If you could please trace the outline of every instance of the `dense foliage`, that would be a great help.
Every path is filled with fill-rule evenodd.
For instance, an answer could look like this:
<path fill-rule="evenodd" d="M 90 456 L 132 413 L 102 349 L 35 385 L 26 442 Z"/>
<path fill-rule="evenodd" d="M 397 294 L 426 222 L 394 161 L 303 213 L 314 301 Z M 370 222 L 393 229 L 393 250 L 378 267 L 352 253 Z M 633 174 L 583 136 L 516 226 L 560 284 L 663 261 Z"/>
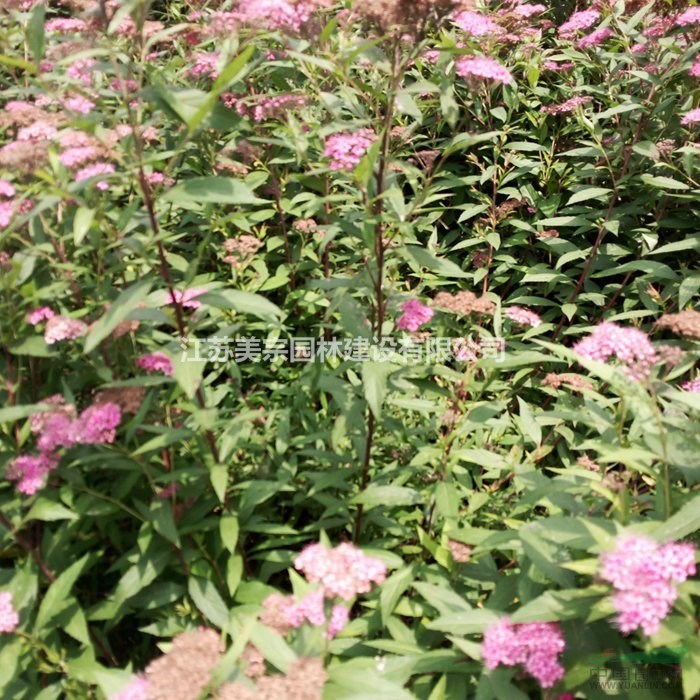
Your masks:
<path fill-rule="evenodd" d="M 115 698 L 122 700 L 222 698 L 377 699 L 700 697 L 700 489 L 698 252 L 700 248 L 700 9 L 677 3 L 608 2 L 555 8 L 514 0 L 477 6 L 453 0 L 243 0 L 218 2 L 125 0 L 5 0 L 0 11 L 0 397 L 0 694 L 4 699 Z"/>

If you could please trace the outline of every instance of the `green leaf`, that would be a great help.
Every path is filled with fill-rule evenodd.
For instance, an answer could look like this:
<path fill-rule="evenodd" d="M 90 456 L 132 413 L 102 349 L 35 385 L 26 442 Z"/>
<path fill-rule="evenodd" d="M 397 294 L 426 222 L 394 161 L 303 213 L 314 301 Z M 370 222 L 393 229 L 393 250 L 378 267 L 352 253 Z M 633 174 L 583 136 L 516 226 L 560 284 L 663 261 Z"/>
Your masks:
<path fill-rule="evenodd" d="M 664 190 L 683 190 L 690 189 L 690 186 L 675 179 L 665 176 L 654 176 L 647 173 L 641 174 L 641 180 L 646 184 Z"/>
<path fill-rule="evenodd" d="M 568 206 L 592 199 L 600 198 L 609 194 L 613 191 L 609 188 L 592 187 L 580 190 L 573 194 L 567 203 Z"/>
<path fill-rule="evenodd" d="M 63 571 L 49 587 L 40 605 L 35 624 L 35 632 L 37 633 L 46 627 L 51 620 L 65 609 L 73 586 L 79 577 L 91 562 L 93 555 L 87 554 Z"/>
<path fill-rule="evenodd" d="M 228 626 L 229 615 L 229 611 L 214 584 L 210 581 L 201 577 L 191 576 L 188 581 L 188 591 L 190 596 L 198 609 L 204 616 L 208 620 L 218 628 L 223 629 Z"/>
<path fill-rule="evenodd" d="M 215 308 L 231 309 L 241 313 L 250 314 L 266 320 L 282 319 L 286 314 L 281 309 L 262 295 L 233 289 L 210 291 L 198 298 L 204 303 Z"/>
<path fill-rule="evenodd" d="M 237 545 L 239 533 L 239 526 L 237 516 L 230 513 L 226 513 L 221 517 L 219 525 L 220 533 L 223 544 L 230 553 L 234 553 Z"/>
<path fill-rule="evenodd" d="M 151 282 L 145 280 L 141 280 L 120 293 L 116 300 L 112 303 L 107 311 L 92 327 L 85 339 L 83 352 L 88 353 L 94 349 L 142 302 L 150 290 Z"/>
<path fill-rule="evenodd" d="M 519 419 L 521 431 L 538 447 L 542 441 L 542 433 L 541 428 L 535 419 L 529 405 L 518 396 L 517 397 L 519 408 Z"/>
<path fill-rule="evenodd" d="M 286 672 L 292 662 L 296 661 L 297 657 L 293 650 L 279 634 L 275 631 L 258 622 L 253 625 L 250 639 L 257 649 L 262 653 L 266 660 L 282 672 Z"/>
<path fill-rule="evenodd" d="M 41 2 L 34 8 L 27 26 L 27 43 L 34 59 L 38 63 L 43 59 L 45 48 L 45 32 L 44 28 L 46 9 L 46 4 Z"/>
<path fill-rule="evenodd" d="M 355 497 L 351 499 L 350 504 L 362 504 L 370 508 L 382 505 L 390 507 L 413 505 L 419 504 L 423 502 L 423 498 L 419 492 L 413 489 L 407 487 L 393 486 L 370 486 Z"/>
<path fill-rule="evenodd" d="M 380 607 L 382 623 L 385 626 L 399 599 L 411 584 L 415 573 L 413 566 L 407 566 L 396 572 L 385 581 L 381 586 L 380 601 Z"/>
<path fill-rule="evenodd" d="M 74 216 L 73 225 L 73 232 L 74 242 L 76 246 L 79 246 L 87 234 L 93 222 L 95 215 L 95 210 L 83 207 L 79 207 Z"/>
<path fill-rule="evenodd" d="M 695 496 L 670 518 L 659 526 L 654 532 L 654 537 L 660 541 L 677 540 L 684 538 L 700 529 L 700 494 Z"/>
<path fill-rule="evenodd" d="M 179 358 L 174 358 L 172 363 L 173 369 L 172 377 L 179 384 L 186 396 L 190 399 L 194 397 L 200 385 L 202 376 L 206 365 L 206 358 L 199 355 L 198 348 L 194 345 L 189 345 L 187 350 L 182 352 Z"/>
<path fill-rule="evenodd" d="M 223 205 L 265 204 L 265 200 L 258 198 L 250 187 L 242 181 L 233 178 L 214 176 L 202 176 L 190 178 L 171 188 L 160 197 L 161 201 L 171 202 L 175 205 L 185 208 L 198 208 L 204 203 L 213 203 Z"/>
<path fill-rule="evenodd" d="M 452 82 L 447 80 L 443 80 L 440 85 L 440 108 L 442 116 L 453 130 L 456 126 L 459 115 L 459 107 L 456 101 L 454 88 Z"/>
<path fill-rule="evenodd" d="M 75 520 L 80 519 L 78 515 L 62 504 L 45 497 L 39 496 L 24 519 L 25 521 L 34 520 L 46 521 L 46 522 L 62 520 Z"/>
<path fill-rule="evenodd" d="M 452 261 L 434 256 L 425 249 L 419 246 L 412 246 L 405 246 L 397 251 L 403 254 L 408 261 L 412 262 L 420 268 L 426 268 L 444 277 L 461 278 L 471 278 L 471 274 L 465 272 L 457 265 Z"/>
<path fill-rule="evenodd" d="M 363 382 L 364 396 L 375 418 L 380 419 L 382 406 L 386 393 L 388 375 L 394 370 L 393 364 L 381 362 L 364 362 L 362 365 L 362 378 Z"/>
<path fill-rule="evenodd" d="M 689 651 L 681 658 L 681 666 L 684 700 L 692 700 L 700 695 L 700 642 L 697 637 L 688 641 Z"/>
<path fill-rule="evenodd" d="M 177 528 L 174 521 L 171 502 L 163 500 L 154 500 L 151 504 L 149 513 L 150 519 L 156 532 L 172 543 L 179 547 L 180 545 L 180 540 Z"/>

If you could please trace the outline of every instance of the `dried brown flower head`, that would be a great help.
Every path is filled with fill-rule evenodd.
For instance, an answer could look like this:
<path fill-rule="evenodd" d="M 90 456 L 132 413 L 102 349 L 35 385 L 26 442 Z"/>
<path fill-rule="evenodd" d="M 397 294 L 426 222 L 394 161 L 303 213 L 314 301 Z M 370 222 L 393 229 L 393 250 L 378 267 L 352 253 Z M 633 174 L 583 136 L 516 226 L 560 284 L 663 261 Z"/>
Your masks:
<path fill-rule="evenodd" d="M 211 674 L 221 659 L 221 645 L 219 636 L 213 629 L 201 629 L 193 632 L 185 632 L 178 635 L 173 639 L 172 648 L 168 653 L 153 661 L 148 665 L 145 671 L 148 682 L 148 700 L 197 700 L 211 680 Z"/>
<path fill-rule="evenodd" d="M 548 239 L 559 238 L 559 232 L 555 229 L 548 229 L 535 233 L 536 237 L 543 240 Z"/>
<path fill-rule="evenodd" d="M 0 149 L 0 169 L 4 169 L 24 174 L 30 174 L 34 172 L 46 162 L 47 158 L 47 150 L 44 143 L 26 142 L 21 142 L 17 141 L 9 143 Z"/>
<path fill-rule="evenodd" d="M 477 297 L 473 292 L 467 291 L 460 291 L 453 295 L 446 292 L 441 292 L 436 295 L 433 301 L 433 305 L 441 309 L 452 312 L 465 315 L 473 313 L 491 315 L 493 315 L 496 307 L 494 303 L 485 296 Z"/>
<path fill-rule="evenodd" d="M 259 678 L 265 675 L 266 671 L 265 660 L 261 652 L 252 644 L 247 644 L 241 656 L 241 660 L 246 663 L 245 673 L 250 678 Z"/>
<path fill-rule="evenodd" d="M 540 384 L 544 386 L 558 389 L 563 385 L 575 390 L 594 390 L 594 385 L 587 379 L 581 375 L 573 373 L 548 373 Z"/>
<path fill-rule="evenodd" d="M 700 312 L 693 310 L 688 310 L 673 314 L 664 314 L 656 324 L 658 328 L 667 329 L 676 334 L 685 337 L 700 340 Z"/>
<path fill-rule="evenodd" d="M 314 219 L 308 218 L 310 219 L 299 219 L 295 220 L 292 226 L 293 229 L 303 234 L 311 234 L 315 233 L 318 229 L 318 225 Z"/>
<path fill-rule="evenodd" d="M 355 0 L 352 5 L 353 12 L 360 18 L 385 34 L 394 31 L 415 35 L 422 35 L 428 27 L 438 25 L 450 14 L 458 10 L 473 9 L 475 3 L 471 0 Z"/>
<path fill-rule="evenodd" d="M 96 394 L 93 402 L 94 404 L 113 403 L 118 404 L 124 413 L 136 414 L 140 408 L 145 394 L 145 387 L 139 386 L 126 386 L 122 387 L 111 387 L 104 389 Z"/>
<path fill-rule="evenodd" d="M 465 563 L 469 561 L 472 553 L 472 548 L 464 543 L 451 539 L 448 542 L 448 548 L 454 561 L 458 563 Z"/>
<path fill-rule="evenodd" d="M 577 459 L 577 464 L 585 469 L 595 472 L 600 472 L 601 470 L 600 466 L 587 455 L 583 455 Z"/>

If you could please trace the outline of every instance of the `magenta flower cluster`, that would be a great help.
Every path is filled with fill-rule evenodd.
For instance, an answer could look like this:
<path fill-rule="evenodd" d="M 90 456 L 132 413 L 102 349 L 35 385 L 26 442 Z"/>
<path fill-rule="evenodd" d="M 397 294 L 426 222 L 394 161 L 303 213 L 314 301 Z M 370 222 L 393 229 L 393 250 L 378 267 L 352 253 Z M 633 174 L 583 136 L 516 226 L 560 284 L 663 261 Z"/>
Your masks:
<path fill-rule="evenodd" d="M 173 372 L 173 366 L 170 357 L 161 352 L 155 352 L 150 354 L 140 356 L 135 362 L 138 367 L 148 372 L 154 372 L 161 373 L 168 376 L 172 376 Z"/>
<path fill-rule="evenodd" d="M 600 556 L 601 569 L 600 576 L 611 584 L 616 591 L 612 597 L 612 604 L 616 612 L 615 621 L 622 632 L 627 635 L 640 627 L 647 637 L 659 631 L 661 622 L 665 619 L 678 596 L 677 585 L 696 573 L 695 550 L 693 544 L 677 543 L 659 544 L 646 536 L 629 535 L 619 539 L 614 550 Z"/>
<path fill-rule="evenodd" d="M 588 29 L 596 23 L 600 17 L 600 12 L 597 10 L 583 10 L 572 14 L 566 22 L 559 27 L 558 33 L 561 38 L 571 38 L 575 36 L 578 31 Z"/>
<path fill-rule="evenodd" d="M 415 332 L 423 325 L 429 322 L 434 316 L 434 310 L 415 299 L 411 299 L 403 304 L 401 308 L 402 313 L 397 320 L 396 326 L 400 330 Z"/>
<path fill-rule="evenodd" d="M 542 324 L 542 320 L 538 314 L 526 308 L 518 306 L 507 307 L 505 311 L 505 316 L 516 323 L 533 327 L 534 328 L 539 326 Z"/>
<path fill-rule="evenodd" d="M 31 430 L 37 437 L 38 455 L 20 455 L 7 467 L 6 478 L 11 481 L 17 481 L 17 490 L 26 495 L 32 495 L 45 486 L 48 474 L 58 466 L 60 457 L 56 451 L 61 448 L 67 449 L 80 444 L 98 444 L 113 443 L 117 427 L 121 421 L 121 408 L 115 403 L 104 403 L 91 405 L 75 418 L 75 407 L 65 405 L 62 396 L 52 396 L 45 402 L 53 405 L 52 409 L 33 415 L 30 424 Z"/>
<path fill-rule="evenodd" d="M 463 78 L 472 77 L 496 81 L 504 84 L 511 84 L 514 80 L 512 74 L 502 65 L 496 60 L 486 57 L 465 57 L 457 60 L 456 65 L 456 71 L 457 75 Z"/>
<path fill-rule="evenodd" d="M 325 140 L 324 157 L 330 160 L 330 169 L 335 171 L 344 170 L 352 170 L 357 166 L 369 148 L 376 140 L 376 136 L 371 129 L 362 129 L 355 132 L 345 132 L 333 134 Z"/>
<path fill-rule="evenodd" d="M 483 661 L 488 669 L 495 669 L 498 665 L 513 666 L 522 665 L 527 673 L 536 679 L 543 688 L 550 688 L 564 676 L 564 668 L 558 657 L 565 650 L 565 641 L 557 623 L 538 623 L 513 624 L 507 617 L 485 629 L 481 652 Z"/>
<path fill-rule="evenodd" d="M 598 325 L 592 333 L 574 345 L 573 350 L 579 356 L 600 362 L 605 362 L 614 356 L 622 364 L 624 373 L 631 379 L 637 381 L 648 379 L 652 368 L 659 358 L 647 335 L 641 330 L 631 327 L 623 327 L 611 322 L 605 322 Z"/>

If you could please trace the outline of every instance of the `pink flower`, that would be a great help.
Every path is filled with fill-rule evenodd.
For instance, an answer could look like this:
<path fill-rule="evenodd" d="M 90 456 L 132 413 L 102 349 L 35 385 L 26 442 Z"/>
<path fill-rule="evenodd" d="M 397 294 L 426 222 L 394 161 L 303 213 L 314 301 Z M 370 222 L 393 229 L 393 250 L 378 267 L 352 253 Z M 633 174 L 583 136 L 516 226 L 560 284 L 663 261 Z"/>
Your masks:
<path fill-rule="evenodd" d="M 87 58 L 83 59 L 78 59 L 72 62 L 70 66 L 66 71 L 69 76 L 87 86 L 91 86 L 93 82 L 93 74 L 97 61 L 91 58 Z"/>
<path fill-rule="evenodd" d="M 43 337 L 48 345 L 61 341 L 66 340 L 72 340 L 84 336 L 88 330 L 88 325 L 79 320 L 58 315 L 54 315 L 48 319 Z"/>
<path fill-rule="evenodd" d="M 693 77 L 700 77 L 700 60 L 696 60 L 692 65 L 690 69 L 689 70 L 689 75 Z"/>
<path fill-rule="evenodd" d="M 89 406 L 76 420 L 76 444 L 98 444 L 113 443 L 117 428 L 121 421 L 121 409 L 119 405 L 110 402 Z"/>
<path fill-rule="evenodd" d="M 12 221 L 14 214 L 14 204 L 10 201 L 5 202 L 0 202 L 0 228 L 4 229 L 8 227 Z"/>
<path fill-rule="evenodd" d="M 700 108 L 696 108 L 688 112 L 687 112 L 681 120 L 682 125 L 694 124 L 700 122 Z"/>
<path fill-rule="evenodd" d="M 679 15 L 675 20 L 675 24 L 678 26 L 686 26 L 700 23 L 700 7 L 693 7 L 688 9 Z"/>
<path fill-rule="evenodd" d="M 0 633 L 13 633 L 19 623 L 19 616 L 13 605 L 11 593 L 4 591 L 6 592 L 0 592 Z"/>
<path fill-rule="evenodd" d="M 678 595 L 675 584 L 681 583 L 696 573 L 695 550 L 693 544 L 673 543 L 662 545 L 645 536 L 629 535 L 618 538 L 615 549 L 600 556 L 601 577 L 611 583 L 616 592 L 611 598 L 616 614 L 615 622 L 624 634 L 628 634 L 640 627 L 646 637 L 655 634 L 670 610 Z"/>
<path fill-rule="evenodd" d="M 55 18 L 45 22 L 44 27 L 45 32 L 56 32 L 66 34 L 83 32 L 88 29 L 88 25 L 84 20 L 76 18 Z"/>
<path fill-rule="evenodd" d="M 350 600 L 360 593 L 370 592 L 372 583 L 382 584 L 386 576 L 386 566 L 378 559 L 367 556 L 352 544 L 344 543 L 332 549 L 318 543 L 306 547 L 295 559 L 295 568 L 303 573 L 310 582 L 320 582 L 327 596 Z"/>
<path fill-rule="evenodd" d="M 111 698 L 111 700 L 148 700 L 148 681 L 144 678 L 137 676 L 122 690 Z"/>
<path fill-rule="evenodd" d="M 200 308 L 202 306 L 201 302 L 196 301 L 196 297 L 206 293 L 207 290 L 202 288 L 191 288 L 193 289 L 188 289 L 183 292 L 176 290 L 172 290 L 170 297 L 170 304 L 179 303 L 182 307 L 186 307 L 194 309 Z"/>
<path fill-rule="evenodd" d="M 59 156 L 60 162 L 67 168 L 73 168 L 78 167 L 91 160 L 97 157 L 98 153 L 97 149 L 91 146 L 70 148 L 62 152 Z"/>
<path fill-rule="evenodd" d="M 25 320 L 29 325 L 35 326 L 44 321 L 50 319 L 56 315 L 50 307 L 43 306 L 35 309 L 28 313 Z"/>
<path fill-rule="evenodd" d="M 460 77 L 465 78 L 469 76 L 474 76 L 479 78 L 495 80 L 504 84 L 511 84 L 514 80 L 512 74 L 503 66 L 493 59 L 485 57 L 477 57 L 471 58 L 465 57 L 457 60 L 456 65 L 456 72 Z"/>
<path fill-rule="evenodd" d="M 150 354 L 144 355 L 136 359 L 136 365 L 148 372 L 159 372 L 168 376 L 172 376 L 173 372 L 173 367 L 171 359 L 165 354 L 161 352 L 156 352 Z"/>
<path fill-rule="evenodd" d="M 598 325 L 590 335 L 576 343 L 573 347 L 574 352 L 582 357 L 601 362 L 605 362 L 612 357 L 616 357 L 623 365 L 623 370 L 630 379 L 637 381 L 649 378 L 652 366 L 658 361 L 659 357 L 645 333 L 638 329 L 630 327 L 625 328 L 610 322 L 605 322 Z"/>
<path fill-rule="evenodd" d="M 558 32 L 559 36 L 563 38 L 572 38 L 577 31 L 587 29 L 597 22 L 600 16 L 600 12 L 596 10 L 584 10 L 572 14 L 566 22 L 559 27 Z"/>
<path fill-rule="evenodd" d="M 80 182 L 104 175 L 110 174 L 115 172 L 115 167 L 111 163 L 101 162 L 96 162 L 78 171 L 75 176 L 75 182 Z M 99 189 L 104 190 L 108 188 L 107 182 L 99 181 L 95 186 Z"/>
<path fill-rule="evenodd" d="M 545 69 L 555 71 L 563 71 L 568 70 L 574 67 L 574 64 L 570 62 L 564 62 L 558 63 L 554 61 L 548 60 L 549 61 L 544 61 L 543 65 Z"/>
<path fill-rule="evenodd" d="M 471 11 L 464 11 L 459 13 L 453 18 L 453 22 L 463 31 L 468 34 L 475 37 L 485 36 L 489 34 L 498 34 L 503 32 L 503 29 L 491 19 L 480 13 Z"/>
<path fill-rule="evenodd" d="M 334 605 L 331 612 L 331 617 L 328 625 L 328 629 L 325 635 L 328 639 L 332 638 L 345 628 L 349 620 L 350 611 L 344 605 Z"/>
<path fill-rule="evenodd" d="M 219 76 L 218 65 L 220 56 L 219 52 L 212 52 L 208 53 L 199 53 L 194 56 L 195 62 L 190 68 L 188 72 L 191 77 L 197 78 L 203 76 L 214 80 Z"/>
<path fill-rule="evenodd" d="M 594 30 L 594 31 L 578 40 L 576 44 L 577 48 L 582 49 L 598 45 L 612 36 L 613 36 L 613 31 L 607 27 Z"/>
<path fill-rule="evenodd" d="M 17 457 L 8 467 L 6 473 L 6 478 L 11 481 L 17 481 L 17 488 L 19 492 L 28 495 L 32 495 L 45 486 L 47 475 L 58 466 L 59 457 L 50 453 L 43 452 L 37 456 L 27 455 Z"/>
<path fill-rule="evenodd" d="M 548 114 L 560 114 L 573 112 L 578 107 L 589 103 L 592 101 L 592 97 L 588 96 L 576 96 L 558 105 L 548 105 L 540 107 L 542 112 Z"/>
<path fill-rule="evenodd" d="M 336 133 L 328 137 L 325 142 L 324 156 L 330 160 L 330 170 L 352 170 L 357 166 L 368 149 L 377 138 L 372 129 L 362 129 L 355 132 Z"/>
<path fill-rule="evenodd" d="M 534 328 L 541 325 L 542 321 L 538 314 L 528 309 L 517 306 L 506 308 L 505 315 L 506 317 L 521 325 L 528 325 Z"/>
<path fill-rule="evenodd" d="M 240 22 L 256 28 L 263 28 L 274 31 L 278 30 L 296 33 L 309 21 L 314 10 L 328 5 L 328 2 L 311 1 L 291 2 L 287 0 L 243 0 L 238 7 L 238 17 Z"/>
<path fill-rule="evenodd" d="M 74 112 L 82 114 L 88 114 L 96 107 L 94 102 L 78 94 L 67 97 L 63 102 L 63 106 L 67 109 Z"/>
<path fill-rule="evenodd" d="M 542 4 L 536 4 L 532 5 L 528 4 L 519 4 L 513 11 L 515 15 L 516 15 L 522 18 L 528 18 L 536 14 L 541 14 L 547 10 L 546 6 Z"/>
<path fill-rule="evenodd" d="M 0 195 L 9 198 L 13 198 L 16 192 L 14 186 L 8 181 L 0 178 Z"/>
<path fill-rule="evenodd" d="M 25 141 L 34 143 L 52 139 L 59 132 L 54 126 L 43 121 L 37 121 L 32 124 L 19 130 L 17 134 L 17 141 Z"/>
<path fill-rule="evenodd" d="M 698 379 L 691 380 L 684 383 L 681 387 L 683 390 L 695 393 L 700 393 L 700 378 L 696 378 Z"/>
<path fill-rule="evenodd" d="M 564 669 L 558 658 L 565 648 L 565 641 L 557 623 L 530 623 L 513 625 L 506 617 L 485 630 L 481 653 L 486 668 L 493 669 L 500 665 L 510 666 L 523 665 L 526 671 L 539 682 L 542 688 L 550 688 L 564 676 Z"/>
<path fill-rule="evenodd" d="M 413 332 L 417 331 L 420 327 L 431 320 L 435 313 L 433 309 L 423 304 L 417 300 L 411 299 L 403 304 L 401 308 L 403 313 L 398 319 L 396 325 L 397 329 Z"/>

